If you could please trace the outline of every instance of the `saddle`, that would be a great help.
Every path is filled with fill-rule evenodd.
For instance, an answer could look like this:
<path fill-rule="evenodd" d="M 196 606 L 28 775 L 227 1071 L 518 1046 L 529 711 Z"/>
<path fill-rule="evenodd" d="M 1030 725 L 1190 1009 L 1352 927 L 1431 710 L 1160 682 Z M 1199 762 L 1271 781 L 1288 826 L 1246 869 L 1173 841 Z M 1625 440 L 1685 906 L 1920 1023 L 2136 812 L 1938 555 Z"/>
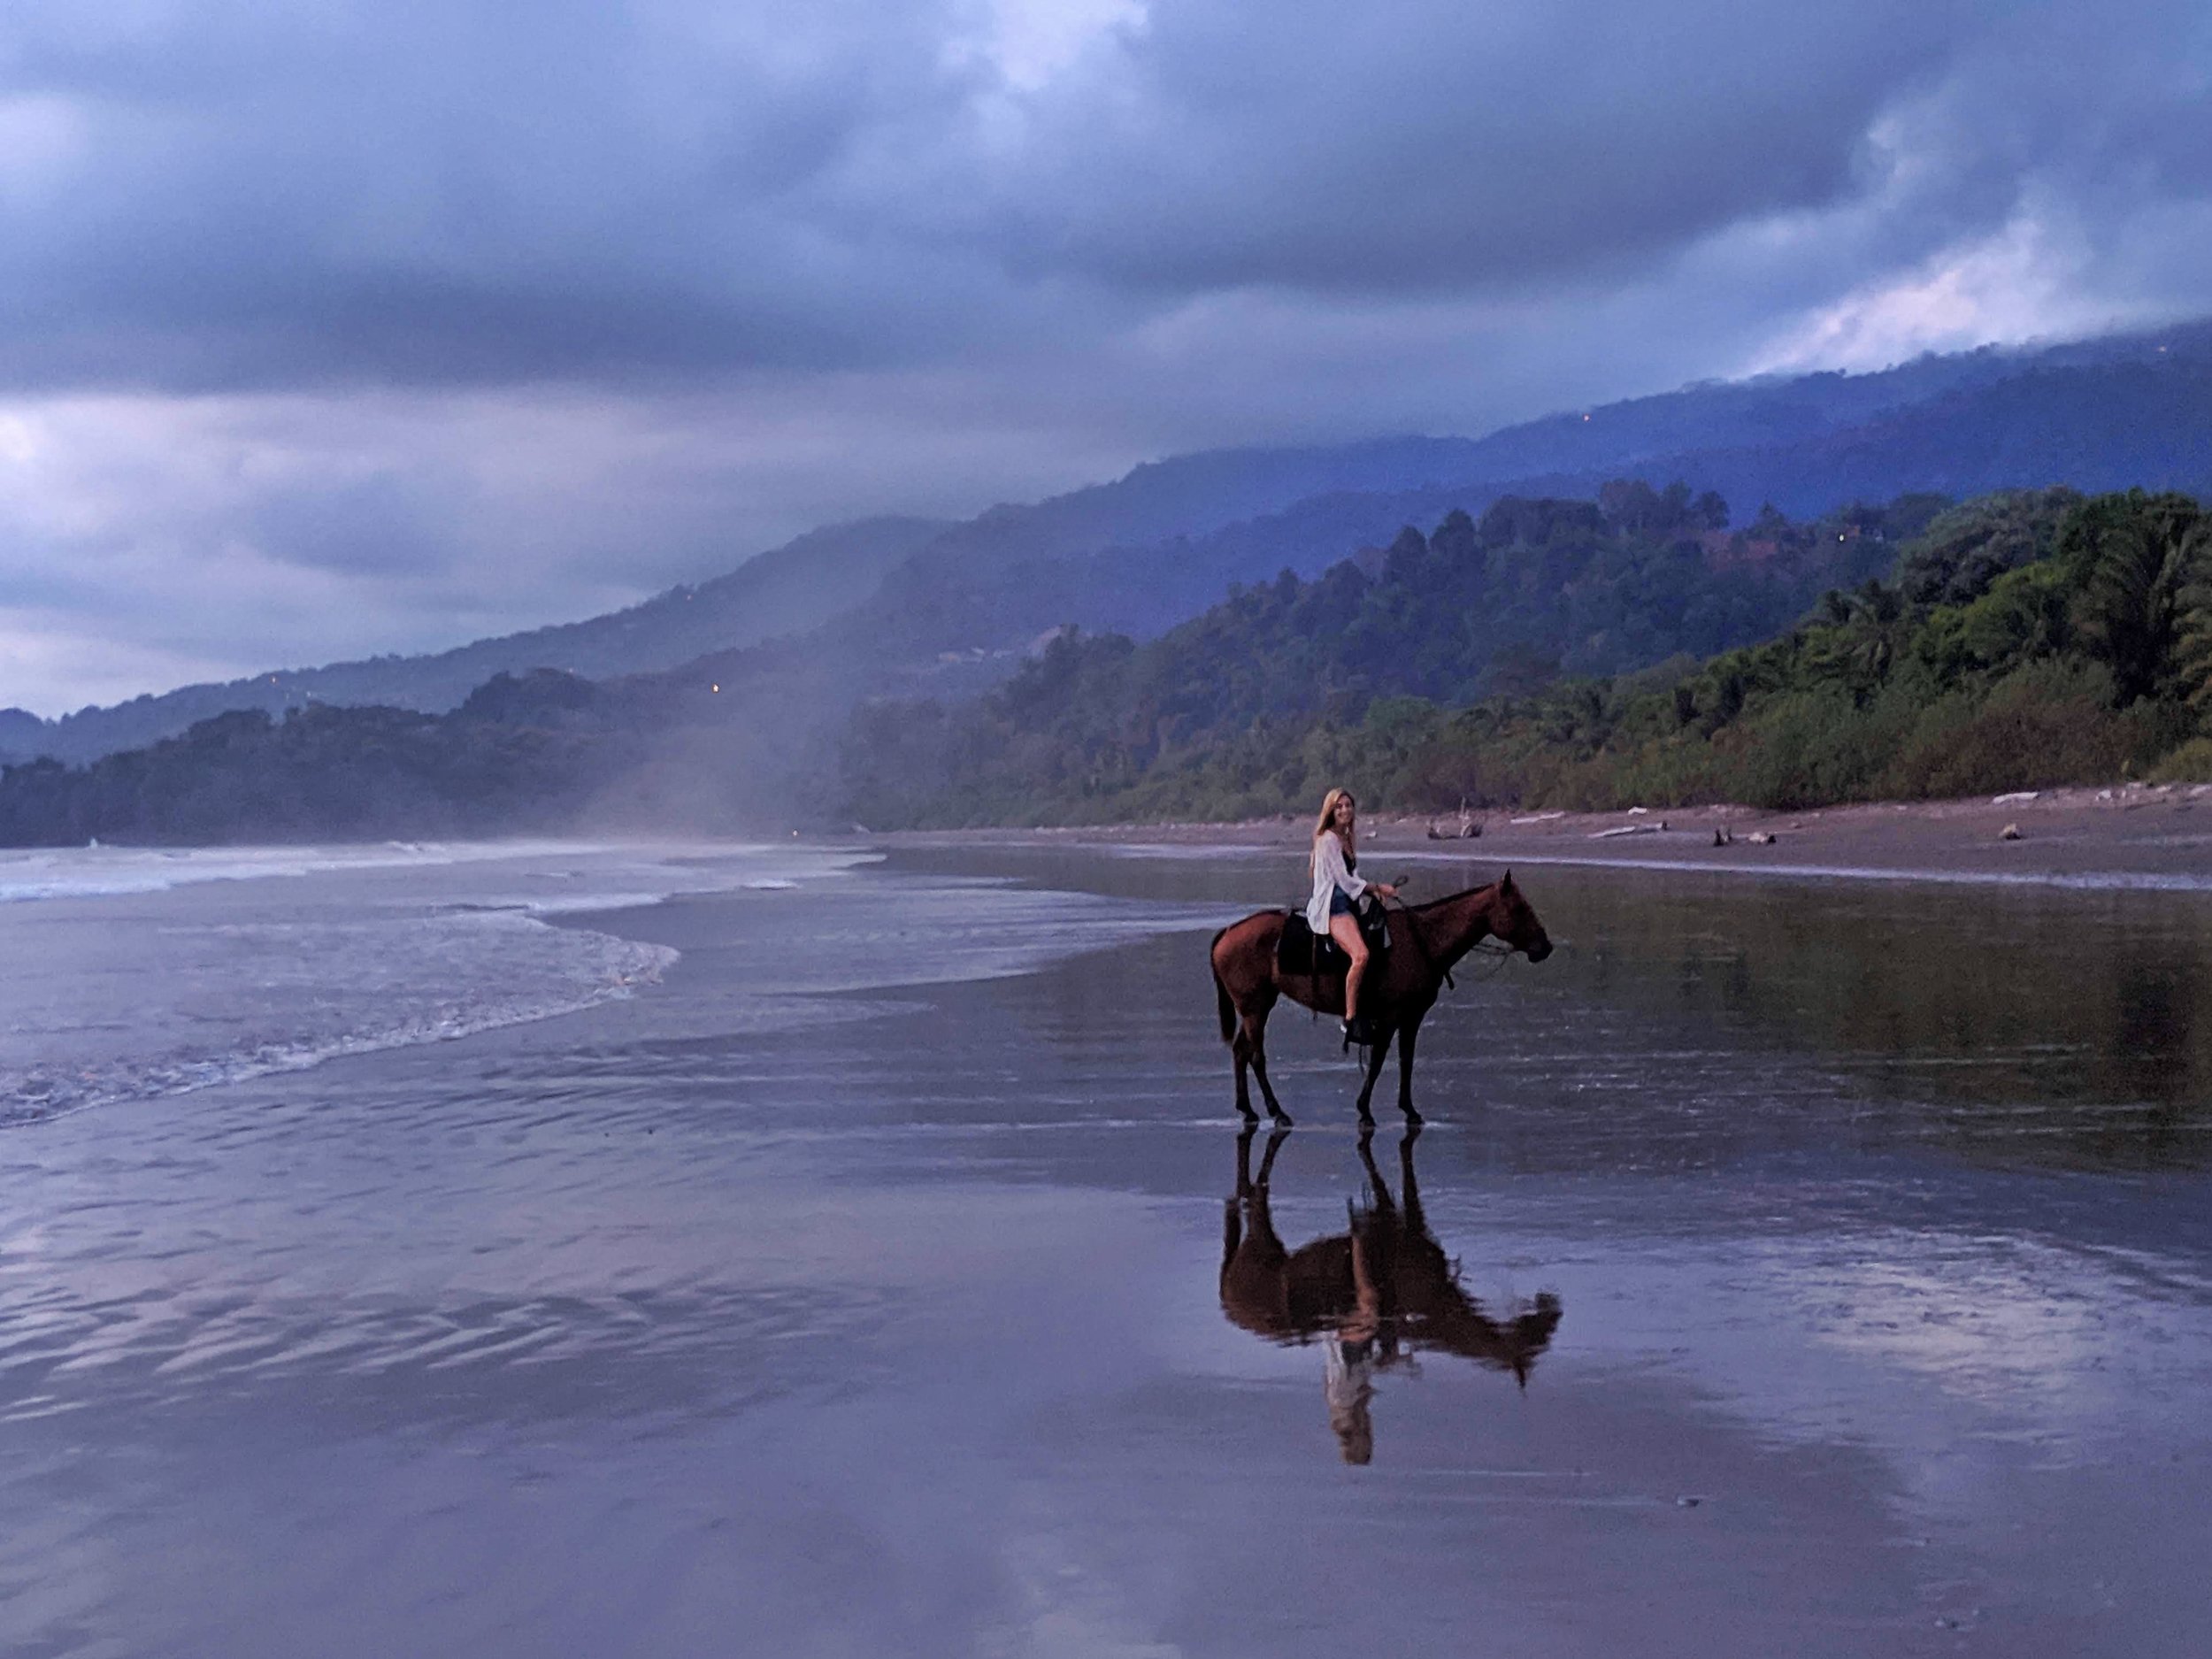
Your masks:
<path fill-rule="evenodd" d="M 1348 961 L 1342 949 L 1326 934 L 1315 935 L 1301 911 L 1289 911 L 1276 948 L 1276 967 L 1280 973 L 1340 977 L 1348 970 Z M 1355 908 L 1358 924 L 1371 953 L 1379 956 L 1390 948 L 1387 914 L 1379 903 L 1362 903 Z"/>

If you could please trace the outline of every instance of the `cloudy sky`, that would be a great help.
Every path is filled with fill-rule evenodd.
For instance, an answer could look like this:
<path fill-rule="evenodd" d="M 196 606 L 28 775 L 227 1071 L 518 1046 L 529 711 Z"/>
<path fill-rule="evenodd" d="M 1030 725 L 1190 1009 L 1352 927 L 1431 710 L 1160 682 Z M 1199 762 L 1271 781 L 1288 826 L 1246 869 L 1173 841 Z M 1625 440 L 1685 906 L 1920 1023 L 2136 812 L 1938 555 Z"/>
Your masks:
<path fill-rule="evenodd" d="M 10 0 L 0 11 L 0 699 L 46 713 L 253 668 L 422 648 L 597 611 L 722 568 L 816 523 L 888 510 L 959 514 L 1110 476 L 1146 457 L 1209 445 L 1487 428 L 1548 410 L 1770 367 L 1877 365 L 1924 350 L 2212 312 L 2212 14 L 2198 2 L 2020 5 L 1946 0 Z"/>

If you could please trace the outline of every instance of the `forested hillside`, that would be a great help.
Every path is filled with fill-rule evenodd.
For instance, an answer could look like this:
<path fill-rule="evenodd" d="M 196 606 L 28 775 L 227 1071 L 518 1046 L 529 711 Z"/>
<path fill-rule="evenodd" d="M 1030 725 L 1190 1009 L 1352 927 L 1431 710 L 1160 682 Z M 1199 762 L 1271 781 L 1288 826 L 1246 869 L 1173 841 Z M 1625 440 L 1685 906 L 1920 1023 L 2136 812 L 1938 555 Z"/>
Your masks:
<path fill-rule="evenodd" d="M 962 708 L 885 703 L 862 711 L 844 754 L 849 796 L 872 825 L 1063 822 L 1241 816 L 1301 808 L 1341 781 L 1380 806 L 1419 810 L 1504 803 L 1589 808 L 1729 800 L 1786 808 L 1887 795 L 1936 795 L 2141 775 L 2212 777 L 2212 529 L 2193 499 L 2174 495 L 2013 491 L 1929 516 L 1924 499 L 1804 527 L 1767 514 L 1745 534 L 1706 542 L 1695 499 L 1622 488 L 1606 503 L 1502 503 L 1478 525 L 1449 518 L 1430 536 L 1404 536 L 1376 572 L 1342 565 L 1318 580 L 1248 592 L 1151 644 L 1067 636 L 997 693 Z M 1810 614 L 1765 643 L 1609 676 L 1600 673 L 1748 621 L 1761 605 L 1787 605 L 1808 581 L 1833 582 Z M 1506 640 L 1549 641 L 1542 649 L 1500 650 Z"/>
<path fill-rule="evenodd" d="M 1609 480 L 1683 480 L 1750 510 L 1763 502 L 1808 519 L 1851 503 L 1927 492 L 1954 498 L 2063 480 L 2091 491 L 2138 486 L 2212 494 L 2212 328 L 2199 326 L 2030 352 L 1975 352 L 1865 375 L 1823 374 L 1706 386 L 1537 421 L 1481 439 L 1402 441 L 1336 453 L 1311 473 L 1310 492 L 1264 511 L 1151 543 L 1125 534 L 1095 551 L 1025 552 L 1042 522 L 1058 523 L 1062 503 L 986 517 L 999 526 L 986 557 L 971 544 L 983 521 L 957 530 L 887 578 L 881 592 L 828 630 L 871 664 L 921 662 L 945 651 L 1014 651 L 1060 624 L 1148 639 L 1217 602 L 1232 584 L 1271 581 L 1283 569 L 1314 577 L 1360 545 L 1386 543 L 1404 523 L 1435 526 L 1455 509 L 1479 516 L 1502 495 L 1591 497 Z M 1156 470 L 1166 477 L 1148 486 L 1147 514 L 1172 478 L 1189 495 L 1233 457 L 1192 457 L 1064 502 L 1099 497 L 1079 518 L 1094 531 L 1145 521 L 1133 508 L 1108 514 L 1107 501 Z M 1241 499 L 1258 500 L 1257 479 L 1279 483 L 1282 473 L 1258 468 Z M 979 555 L 969 561 L 948 556 L 957 546 Z"/>
<path fill-rule="evenodd" d="M 1041 634 L 1065 624 L 1148 639 L 1217 602 L 1232 585 L 1317 575 L 1355 548 L 1387 542 L 1402 524 L 1439 525 L 1455 508 L 1479 517 L 1500 496 L 1592 496 L 1608 479 L 1682 480 L 1747 507 L 1766 500 L 1802 518 L 1913 490 L 1957 496 L 2064 479 L 2087 489 L 2141 486 L 2212 492 L 2212 326 L 2198 325 L 2065 345 L 1930 357 L 1872 374 L 1825 373 L 1712 384 L 1550 416 L 1477 438 L 1401 437 L 1334 445 L 1200 452 L 1140 466 L 1119 480 L 947 526 L 908 519 L 875 520 L 821 530 L 710 580 L 603 618 L 490 640 L 438 655 L 271 671 L 227 684 L 196 686 L 50 722 L 0 710 L 0 759 L 45 753 L 76 761 L 150 742 L 227 709 L 380 703 L 426 710 L 447 710 L 493 673 L 551 667 L 595 679 L 657 672 L 812 630 L 793 681 L 772 684 L 753 672 L 772 650 L 739 665 L 767 716 L 789 713 L 829 730 L 854 700 L 931 678 L 965 687 L 1001 678 Z"/>
<path fill-rule="evenodd" d="M 49 758 L 8 767 L 0 781 L 0 845 L 81 845 L 91 839 L 156 844 L 343 840 L 509 833 L 569 825 L 608 779 L 634 764 L 635 751 L 588 683 L 544 671 L 523 681 L 498 676 L 456 711 L 445 716 L 381 707 L 302 709 L 279 719 L 260 710 L 236 710 L 198 723 L 183 734 L 75 768 Z"/>
<path fill-rule="evenodd" d="M 1946 510 L 1924 496 L 1801 524 L 1770 511 L 1729 531 L 1718 500 L 1624 481 L 1593 501 L 1510 499 L 1419 531 L 1317 577 L 1257 585 L 1150 643 L 1064 632 L 1005 684 L 972 699 L 886 698 L 863 707 L 837 749 L 806 718 L 829 670 L 801 642 L 754 648 L 658 674 L 595 684 L 554 672 L 495 678 L 447 716 L 380 708 L 235 712 L 83 768 L 43 760 L 0 773 L 0 844 L 330 839 L 568 828 L 748 830 L 860 817 L 873 826 L 1213 818 L 1305 809 L 1325 784 L 1346 781 L 1378 807 L 1423 810 L 1513 803 L 1588 808 L 1728 799 L 1784 808 L 1882 795 L 1935 795 L 2139 776 L 2212 778 L 2212 529 L 2194 500 L 2177 495 L 2008 492 Z M 1764 642 L 1695 656 L 1765 632 Z"/>

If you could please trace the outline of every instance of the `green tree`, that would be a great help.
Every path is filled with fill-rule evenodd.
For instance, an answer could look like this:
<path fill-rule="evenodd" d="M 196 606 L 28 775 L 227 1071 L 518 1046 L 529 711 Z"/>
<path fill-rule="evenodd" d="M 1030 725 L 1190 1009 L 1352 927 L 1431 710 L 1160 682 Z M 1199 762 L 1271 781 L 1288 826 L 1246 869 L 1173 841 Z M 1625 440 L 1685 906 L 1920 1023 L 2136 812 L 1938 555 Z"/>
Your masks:
<path fill-rule="evenodd" d="M 1815 677 L 1840 682 L 1861 704 L 1886 685 L 1913 635 L 1916 621 L 1899 590 L 1872 578 L 1849 595 L 1832 590 L 1824 596 L 1820 615 L 1825 624 L 1808 638 L 1807 665 Z"/>
<path fill-rule="evenodd" d="M 1974 601 L 2004 573 L 2045 558 L 2051 553 L 2062 526 L 2084 500 L 2078 491 L 2063 488 L 1998 492 L 1937 513 L 1900 559 L 1895 580 L 1909 601 L 1916 604 L 1962 604 Z"/>
<path fill-rule="evenodd" d="M 2192 498 L 2173 492 L 2154 496 L 2138 490 L 2097 497 L 2076 509 L 2060 533 L 2058 551 L 2081 582 L 2078 612 L 2083 642 L 2112 672 L 2116 697 L 2122 707 L 2169 688 L 2182 666 L 2182 649 L 2190 618 L 2185 595 L 2197 594 L 2208 554 L 2207 526 L 2201 511 Z"/>
<path fill-rule="evenodd" d="M 2212 556 L 2200 544 L 2181 595 L 2182 618 L 2177 657 L 2177 677 L 2181 692 L 2200 714 L 2212 718 Z M 2202 536 L 2205 529 L 2200 524 L 2198 534 Z"/>

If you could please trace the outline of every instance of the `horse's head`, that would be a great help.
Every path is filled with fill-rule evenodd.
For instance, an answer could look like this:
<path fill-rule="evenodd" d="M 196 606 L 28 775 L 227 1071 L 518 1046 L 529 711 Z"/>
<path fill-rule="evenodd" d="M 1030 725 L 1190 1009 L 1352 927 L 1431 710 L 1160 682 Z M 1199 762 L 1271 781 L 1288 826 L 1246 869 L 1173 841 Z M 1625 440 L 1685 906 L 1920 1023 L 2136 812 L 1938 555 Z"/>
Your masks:
<path fill-rule="evenodd" d="M 1552 952 L 1552 945 L 1540 921 L 1518 888 L 1509 868 L 1498 885 L 1496 903 L 1493 914 L 1491 933 L 1512 949 L 1524 953 L 1531 963 L 1541 963 Z"/>

